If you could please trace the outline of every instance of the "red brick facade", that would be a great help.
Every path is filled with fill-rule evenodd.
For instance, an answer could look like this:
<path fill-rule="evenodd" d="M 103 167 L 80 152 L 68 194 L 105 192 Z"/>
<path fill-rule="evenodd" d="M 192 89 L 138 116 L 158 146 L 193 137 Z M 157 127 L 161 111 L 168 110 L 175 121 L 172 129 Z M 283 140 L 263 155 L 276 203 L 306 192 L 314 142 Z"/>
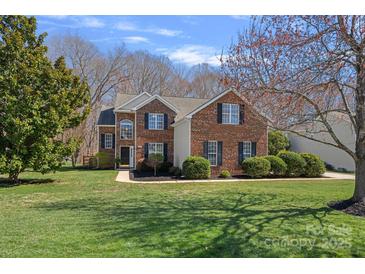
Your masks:
<path fill-rule="evenodd" d="M 107 153 L 110 157 L 110 158 L 114 159 L 114 156 L 115 152 L 114 148 L 106 149 L 107 148 L 102 148 L 101 143 L 101 134 L 109 133 L 114 134 L 115 132 L 115 127 L 109 126 L 99 126 L 99 136 L 98 140 L 99 144 L 98 143 L 99 152 L 103 152 Z"/>
<path fill-rule="evenodd" d="M 116 114 L 115 112 L 115 116 L 116 128 L 115 126 L 116 132 L 116 157 L 119 158 L 121 157 L 120 153 L 121 147 L 127 146 L 125 147 L 135 146 L 135 113 L 125 113 L 117 112 Z M 133 130 L 132 139 L 121 139 L 120 126 L 120 122 L 123 120 L 130 120 L 133 124 Z"/>
<path fill-rule="evenodd" d="M 137 161 L 144 158 L 144 143 L 167 143 L 168 149 L 168 161 L 173 162 L 173 150 L 174 148 L 173 144 L 174 138 L 174 130 L 171 126 L 174 120 L 176 113 L 164 104 L 157 100 L 152 101 L 136 111 L 137 119 L 137 142 L 136 159 Z M 144 118 L 145 113 L 166 113 L 168 117 L 168 126 L 167 130 L 153 130 L 145 129 L 145 125 Z"/>
<path fill-rule="evenodd" d="M 266 155 L 268 150 L 267 141 L 267 122 L 263 117 L 258 114 L 236 94 L 233 92 L 229 92 L 214 102 L 193 115 L 191 119 L 191 155 L 196 155 L 203 156 L 203 144 L 207 141 L 219 141 L 223 142 L 222 157 L 222 165 L 218 166 L 212 166 L 211 170 L 213 176 L 219 175 L 222 169 L 228 169 L 232 175 L 243 174 L 238 161 L 238 146 L 239 142 L 247 141 L 256 142 L 256 155 Z M 144 158 L 144 147 L 145 143 L 166 143 L 168 150 L 168 161 L 174 162 L 174 128 L 170 126 L 174 121 L 176 113 L 160 101 L 155 99 L 139 109 L 135 112 L 119 112 L 115 113 L 115 127 L 105 126 L 99 126 L 99 151 L 103 151 L 108 153 L 114 157 L 120 157 L 120 148 L 124 146 L 130 146 L 134 147 L 136 163 Z M 234 125 L 221 124 L 217 122 L 217 103 L 231 103 L 244 105 L 244 124 Z M 167 114 L 168 120 L 168 128 L 163 130 L 155 130 L 145 129 L 145 113 L 162 113 Z M 120 134 L 120 122 L 125 119 L 132 121 L 133 125 L 133 138 L 129 140 L 122 140 Z M 100 145 L 100 133 L 111 133 L 115 134 L 115 149 L 102 149 Z"/>
<path fill-rule="evenodd" d="M 203 145 L 204 141 L 213 140 L 223 142 L 222 161 L 222 166 L 211 167 L 212 175 L 219 175 L 222 169 L 228 169 L 232 175 L 239 174 L 243 174 L 238 162 L 238 143 L 244 141 L 257 142 L 257 155 L 267 155 L 267 124 L 265 120 L 251 109 L 249 105 L 245 105 L 245 120 L 243 124 L 235 125 L 219 124 L 217 121 L 217 103 L 235 103 L 246 104 L 235 93 L 229 92 L 208 106 L 192 116 L 191 123 L 191 155 L 203 156 Z"/>

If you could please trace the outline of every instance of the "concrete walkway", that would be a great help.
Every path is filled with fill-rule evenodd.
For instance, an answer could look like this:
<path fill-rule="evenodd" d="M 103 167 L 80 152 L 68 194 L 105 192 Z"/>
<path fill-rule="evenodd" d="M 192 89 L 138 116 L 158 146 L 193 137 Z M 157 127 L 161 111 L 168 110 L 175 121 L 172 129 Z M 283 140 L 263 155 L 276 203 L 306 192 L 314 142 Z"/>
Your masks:
<path fill-rule="evenodd" d="M 129 174 L 129 170 L 123 170 L 118 172 L 116 179 L 117 182 L 135 183 L 140 184 L 151 184 L 174 183 L 190 183 L 213 182 L 225 182 L 223 181 L 232 182 L 242 182 L 247 181 L 245 182 L 254 181 L 283 181 L 304 180 L 302 181 L 309 180 L 327 180 L 340 179 L 338 180 L 350 179 L 355 180 L 355 176 L 352 174 L 332 172 L 326 172 L 322 177 L 318 178 L 276 178 L 254 179 L 217 179 L 195 180 L 181 180 L 159 181 L 140 181 L 130 180 Z"/>
<path fill-rule="evenodd" d="M 133 182 L 133 183 L 136 181 L 131 181 L 130 178 L 129 174 L 129 170 L 123 170 L 119 171 L 117 176 L 116 179 L 117 182 Z"/>

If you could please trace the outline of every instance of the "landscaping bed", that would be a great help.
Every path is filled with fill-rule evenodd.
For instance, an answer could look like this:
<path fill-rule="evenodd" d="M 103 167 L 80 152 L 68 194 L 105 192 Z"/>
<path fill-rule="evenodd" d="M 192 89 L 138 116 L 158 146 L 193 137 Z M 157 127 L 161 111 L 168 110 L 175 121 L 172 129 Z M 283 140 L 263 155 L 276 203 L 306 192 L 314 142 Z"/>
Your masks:
<path fill-rule="evenodd" d="M 349 199 L 350 200 L 337 201 L 331 202 L 328 204 L 330 208 L 344 212 L 348 214 L 349 214 L 357 216 L 365 217 L 365 203 L 363 202 L 353 202 L 353 201 Z"/>

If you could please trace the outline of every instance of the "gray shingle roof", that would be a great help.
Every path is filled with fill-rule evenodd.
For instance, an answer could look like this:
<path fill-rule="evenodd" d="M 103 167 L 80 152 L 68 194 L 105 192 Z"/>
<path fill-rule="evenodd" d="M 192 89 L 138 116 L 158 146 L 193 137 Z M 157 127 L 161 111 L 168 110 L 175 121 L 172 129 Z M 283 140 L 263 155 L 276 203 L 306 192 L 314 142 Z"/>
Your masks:
<path fill-rule="evenodd" d="M 192 111 L 209 100 L 210 99 L 203 99 L 187 97 L 160 96 L 165 100 L 177 108 L 178 112 L 175 121 L 181 120 L 184 116 Z M 116 98 L 114 106 L 116 108 L 124 104 L 138 95 L 124 94 L 118 94 Z M 140 97 L 131 103 L 126 105 L 121 109 L 125 110 L 130 110 L 136 106 L 141 103 L 149 97 L 148 95 Z"/>

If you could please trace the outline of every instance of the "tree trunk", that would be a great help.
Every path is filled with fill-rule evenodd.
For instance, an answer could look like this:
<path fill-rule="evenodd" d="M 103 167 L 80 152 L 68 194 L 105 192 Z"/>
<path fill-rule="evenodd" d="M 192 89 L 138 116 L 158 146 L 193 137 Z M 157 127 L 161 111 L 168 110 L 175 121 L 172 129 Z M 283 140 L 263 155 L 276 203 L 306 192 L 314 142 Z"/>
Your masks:
<path fill-rule="evenodd" d="M 355 108 L 356 116 L 356 141 L 355 154 L 356 152 L 355 166 L 356 170 L 355 175 L 355 188 L 354 193 L 352 199 L 354 202 L 365 201 L 365 57 L 360 54 L 356 58 L 358 66 L 356 70 L 357 72 L 356 95 L 356 110 Z"/>
<path fill-rule="evenodd" d="M 355 184 L 355 188 L 354 193 L 352 199 L 354 202 L 365 201 L 365 158 L 361 158 L 356 161 Z"/>
<path fill-rule="evenodd" d="M 157 174 L 157 166 L 155 164 L 154 169 L 154 175 L 156 178 Z"/>
<path fill-rule="evenodd" d="M 18 184 L 20 181 L 18 177 L 20 173 L 21 172 L 13 172 L 15 173 L 10 173 L 9 176 L 9 180 L 11 180 L 14 184 Z"/>

